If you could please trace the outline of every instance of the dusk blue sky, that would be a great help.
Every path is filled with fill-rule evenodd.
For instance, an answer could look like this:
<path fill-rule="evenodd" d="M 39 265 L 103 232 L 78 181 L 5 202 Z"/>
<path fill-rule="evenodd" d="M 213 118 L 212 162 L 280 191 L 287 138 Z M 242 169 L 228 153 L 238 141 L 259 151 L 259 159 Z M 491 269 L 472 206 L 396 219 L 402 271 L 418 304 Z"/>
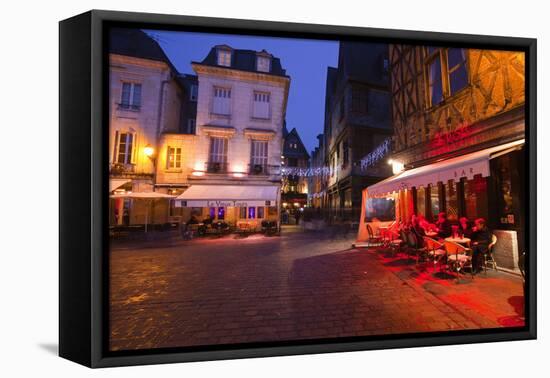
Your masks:
<path fill-rule="evenodd" d="M 267 37 L 244 36 L 201 33 L 175 32 L 152 30 L 147 30 L 160 44 L 172 62 L 180 72 L 194 74 L 190 64 L 191 61 L 201 61 L 205 58 L 212 47 L 219 44 L 226 44 L 237 49 L 249 49 L 259 51 L 264 49 L 280 59 L 283 67 L 291 78 L 286 120 L 288 131 L 296 127 L 309 153 L 317 144 L 316 136 L 323 132 L 324 114 L 324 104 L 326 81 L 326 72 L 328 66 L 336 67 L 338 58 L 338 41 L 326 41 Z"/>

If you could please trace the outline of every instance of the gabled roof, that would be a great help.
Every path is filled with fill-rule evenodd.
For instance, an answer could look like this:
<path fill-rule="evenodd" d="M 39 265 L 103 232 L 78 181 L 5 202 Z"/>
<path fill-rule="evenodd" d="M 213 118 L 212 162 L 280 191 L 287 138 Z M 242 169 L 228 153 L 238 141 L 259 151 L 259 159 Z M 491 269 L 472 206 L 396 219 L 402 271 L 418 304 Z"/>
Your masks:
<path fill-rule="evenodd" d="M 234 49 L 229 46 L 224 44 L 224 45 L 213 46 L 208 54 L 202 62 L 195 62 L 203 65 L 221 67 L 221 68 L 234 69 L 251 72 L 258 72 L 264 74 L 269 74 L 279 76 L 286 76 L 286 70 L 282 68 L 281 63 L 279 58 L 275 57 L 264 50 L 260 51 L 241 49 Z M 224 49 L 232 51 L 231 65 L 230 67 L 220 66 L 217 63 L 217 49 Z M 256 67 L 256 59 L 258 55 L 271 57 L 270 72 L 258 71 Z"/>
<path fill-rule="evenodd" d="M 300 137 L 296 128 L 293 128 L 287 135 L 284 139 L 283 154 L 286 157 L 295 157 L 300 158 L 300 157 L 309 159 L 309 154 L 302 141 Z M 298 149 L 293 149 L 289 148 L 287 142 L 293 139 L 297 140 L 298 144 Z"/>

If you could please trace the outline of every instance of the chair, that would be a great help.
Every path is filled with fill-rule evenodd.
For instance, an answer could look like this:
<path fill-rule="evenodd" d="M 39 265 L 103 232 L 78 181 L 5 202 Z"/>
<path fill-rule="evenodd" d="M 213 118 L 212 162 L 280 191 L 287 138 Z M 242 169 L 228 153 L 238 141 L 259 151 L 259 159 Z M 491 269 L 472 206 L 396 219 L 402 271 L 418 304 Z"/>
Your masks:
<path fill-rule="evenodd" d="M 498 271 L 497 263 L 494 259 L 493 250 L 495 245 L 497 241 L 497 237 L 493 234 L 491 243 L 488 246 L 486 253 L 484 253 L 483 261 L 484 273 L 487 274 L 487 265 L 491 263 L 493 270 Z"/>
<path fill-rule="evenodd" d="M 407 234 L 408 245 L 409 247 L 409 251 L 413 251 L 415 255 L 416 259 L 416 264 L 418 264 L 420 257 L 427 252 L 426 248 L 420 246 L 420 242 L 414 232 L 409 231 Z"/>
<path fill-rule="evenodd" d="M 468 254 L 469 249 L 457 243 L 446 241 L 444 244 L 447 255 L 447 259 L 449 266 L 453 266 L 457 274 L 457 282 L 459 282 L 459 274 L 461 270 L 463 271 L 465 267 L 470 267 L 471 271 L 472 280 L 474 276 L 472 262 L 472 256 Z"/>
<path fill-rule="evenodd" d="M 433 258 L 434 268 L 434 272 L 438 262 L 441 270 L 441 261 L 446 255 L 446 251 L 445 251 L 443 243 L 436 240 L 432 238 L 424 236 L 424 241 L 427 251 L 428 257 Z"/>
<path fill-rule="evenodd" d="M 370 245 L 378 246 L 381 244 L 381 240 L 382 240 L 380 236 L 375 236 L 371 226 L 369 224 L 366 225 L 368 234 L 368 239 L 367 243 Z"/>

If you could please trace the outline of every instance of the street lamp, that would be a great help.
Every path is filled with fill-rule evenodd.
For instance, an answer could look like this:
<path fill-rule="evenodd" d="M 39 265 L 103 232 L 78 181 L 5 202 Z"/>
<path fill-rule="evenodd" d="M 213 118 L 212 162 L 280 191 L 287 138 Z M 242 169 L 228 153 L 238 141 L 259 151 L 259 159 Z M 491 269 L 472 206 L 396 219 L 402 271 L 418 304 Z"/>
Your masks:
<path fill-rule="evenodd" d="M 145 146 L 143 151 L 146 156 L 150 158 L 152 158 L 155 152 L 154 148 L 150 145 L 149 144 Z"/>

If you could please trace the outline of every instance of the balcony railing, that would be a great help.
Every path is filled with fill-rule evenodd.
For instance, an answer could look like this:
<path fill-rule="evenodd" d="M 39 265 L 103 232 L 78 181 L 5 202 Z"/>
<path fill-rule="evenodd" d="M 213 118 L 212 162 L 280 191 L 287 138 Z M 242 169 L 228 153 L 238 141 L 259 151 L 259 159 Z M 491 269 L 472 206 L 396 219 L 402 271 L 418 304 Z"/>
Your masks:
<path fill-rule="evenodd" d="M 134 112 L 140 111 L 140 105 L 125 103 L 118 103 L 118 108 L 119 110 L 130 111 L 136 111 Z"/>
<path fill-rule="evenodd" d="M 211 173 L 217 173 L 221 174 L 229 172 L 228 171 L 228 164 L 223 162 L 207 162 L 206 165 L 206 172 Z"/>
<path fill-rule="evenodd" d="M 249 164 L 249 174 L 252 175 L 268 175 L 270 174 L 270 170 L 268 165 L 266 164 Z"/>

